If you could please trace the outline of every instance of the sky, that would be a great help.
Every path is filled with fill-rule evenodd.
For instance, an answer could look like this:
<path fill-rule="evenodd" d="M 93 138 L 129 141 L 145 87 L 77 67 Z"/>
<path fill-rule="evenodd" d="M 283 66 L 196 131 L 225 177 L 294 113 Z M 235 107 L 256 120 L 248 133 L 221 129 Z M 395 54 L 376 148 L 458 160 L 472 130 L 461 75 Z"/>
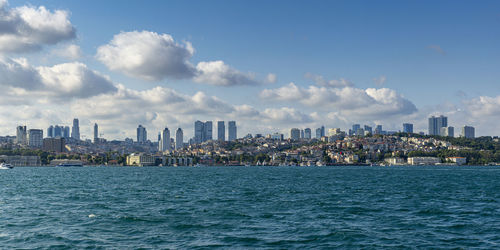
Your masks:
<path fill-rule="evenodd" d="M 500 116 L 500 2 L 496 1 L 134 1 L 48 1 L 0 1 L 0 89 L 3 93 L 0 103 L 0 135 L 13 135 L 17 125 L 46 129 L 50 124 L 71 125 L 73 118 L 79 118 L 81 134 L 86 138 L 92 138 L 92 125 L 98 122 L 101 136 L 107 139 L 135 138 L 136 127 L 141 124 L 148 129 L 148 139 L 155 140 L 159 131 L 166 127 L 172 130 L 183 127 L 185 140 L 193 136 L 193 125 L 196 120 L 236 120 L 239 135 L 280 132 L 288 136 L 290 128 L 349 128 L 355 123 L 371 125 L 382 124 L 385 130 L 399 131 L 404 123 L 414 123 L 416 132 L 427 131 L 427 118 L 432 115 L 447 115 L 450 127 L 475 126 L 477 135 L 499 136 L 498 123 Z"/>

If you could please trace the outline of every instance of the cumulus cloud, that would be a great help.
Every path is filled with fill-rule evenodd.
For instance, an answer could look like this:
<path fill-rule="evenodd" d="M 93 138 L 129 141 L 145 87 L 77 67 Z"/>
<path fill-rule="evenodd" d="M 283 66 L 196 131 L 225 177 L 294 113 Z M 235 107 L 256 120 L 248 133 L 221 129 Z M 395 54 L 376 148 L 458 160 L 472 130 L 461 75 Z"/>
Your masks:
<path fill-rule="evenodd" d="M 337 88 L 329 87 L 319 87 L 311 85 L 306 88 L 299 87 L 293 83 L 292 83 L 276 89 L 264 89 L 259 95 L 261 99 L 269 101 L 286 102 L 298 102 L 307 106 L 327 110 L 338 110 L 345 115 L 366 116 L 370 117 L 409 114 L 417 110 L 413 103 L 395 91 L 387 88 L 375 89 L 374 88 L 362 89 L 350 87 Z"/>
<path fill-rule="evenodd" d="M 66 98 L 76 97 L 83 98 L 110 92 L 116 91 L 116 87 L 111 80 L 97 72 L 89 69 L 85 64 L 79 63 L 67 63 L 55 65 L 51 67 L 34 67 L 29 64 L 26 59 L 22 58 L 16 59 L 0 58 L 0 85 L 10 91 L 9 93 L 19 96 L 23 95 L 27 96 L 33 93 L 44 94 L 39 98 L 45 98 L 54 96 Z"/>
<path fill-rule="evenodd" d="M 52 54 L 53 54 L 60 57 L 71 60 L 76 60 L 80 58 L 82 54 L 80 47 L 80 46 L 73 44 L 71 44 L 52 50 Z"/>
<path fill-rule="evenodd" d="M 318 85 L 326 87 L 336 88 L 349 87 L 353 86 L 355 85 L 351 82 L 343 78 L 336 80 L 335 79 L 329 80 L 325 80 L 323 76 L 310 73 L 307 73 L 303 76 L 307 79 L 311 79 L 312 80 Z"/>
<path fill-rule="evenodd" d="M 277 78 L 276 74 L 270 73 L 266 76 L 266 82 L 269 83 L 275 83 L 277 82 Z"/>
<path fill-rule="evenodd" d="M 263 81 L 257 79 L 253 73 L 245 73 L 231 67 L 221 60 L 198 62 L 195 67 L 190 61 L 195 51 L 191 43 L 187 42 L 181 44 L 175 41 L 171 35 L 165 34 L 160 34 L 149 31 L 133 31 L 131 32 L 122 32 L 114 36 L 112 40 L 107 44 L 99 47 L 97 51 L 96 58 L 103 63 L 111 70 L 120 72 L 129 76 L 150 81 L 159 81 L 167 78 L 176 79 L 191 79 L 198 83 L 222 86 L 253 85 L 259 84 Z M 268 79 L 275 81 L 275 75 L 269 75 Z"/>
<path fill-rule="evenodd" d="M 237 70 L 232 68 L 223 62 L 219 60 L 220 61 L 199 62 L 196 67 L 197 73 L 198 74 L 194 77 L 194 81 L 200 83 L 206 83 L 214 85 L 226 86 L 247 85 L 255 85 L 259 83 L 256 81 L 254 75 L 249 73 L 243 73 Z"/>
<path fill-rule="evenodd" d="M 52 45 L 62 41 L 75 38 L 76 30 L 69 20 L 69 12 L 62 10 L 58 10 L 52 11 L 48 10 L 43 6 L 37 7 L 27 6 L 23 6 L 12 9 L 9 8 L 7 1 L 0 2 L 0 52 L 24 52 L 34 50 L 39 50 L 44 45 Z"/>
<path fill-rule="evenodd" d="M 311 116 L 303 113 L 293 108 L 285 107 L 280 108 L 269 108 L 265 109 L 262 113 L 262 118 L 268 122 L 273 123 L 277 123 L 290 125 L 295 124 L 300 124 L 312 122 Z"/>
<path fill-rule="evenodd" d="M 158 81 L 168 77 L 178 79 L 191 77 L 195 75 L 195 69 L 189 60 L 195 51 L 189 43 L 181 44 L 174 41 L 173 37 L 167 34 L 160 34 L 148 31 L 133 31 L 131 32 L 122 32 L 114 36 L 109 43 L 98 48 L 96 58 L 107 66 L 111 70 L 118 71 L 130 76 L 151 81 Z"/>

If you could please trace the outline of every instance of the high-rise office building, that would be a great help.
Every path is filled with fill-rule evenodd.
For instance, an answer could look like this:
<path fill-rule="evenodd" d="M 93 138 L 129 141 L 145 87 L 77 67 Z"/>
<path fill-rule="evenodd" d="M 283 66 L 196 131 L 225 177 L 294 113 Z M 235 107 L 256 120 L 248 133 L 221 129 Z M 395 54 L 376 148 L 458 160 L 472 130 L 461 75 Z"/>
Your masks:
<path fill-rule="evenodd" d="M 293 140 L 299 140 L 300 138 L 300 130 L 297 128 L 292 128 L 290 132 L 290 139 Z"/>
<path fill-rule="evenodd" d="M 379 135 L 377 134 L 382 134 L 383 132 L 383 130 L 382 125 L 376 125 L 375 132 L 375 134 Z"/>
<path fill-rule="evenodd" d="M 76 118 L 74 118 L 73 123 L 71 134 L 71 138 L 75 139 L 76 140 L 80 140 L 79 122 L 80 121 Z"/>
<path fill-rule="evenodd" d="M 403 132 L 406 133 L 413 133 L 413 124 L 409 123 L 403 123 Z"/>
<path fill-rule="evenodd" d="M 471 126 L 464 126 L 462 127 L 461 136 L 466 138 L 471 139 L 475 138 L 475 128 Z"/>
<path fill-rule="evenodd" d="M 16 143 L 24 145 L 28 144 L 27 143 L 27 130 L 26 126 L 18 126 L 16 129 Z"/>
<path fill-rule="evenodd" d="M 63 126 L 55 125 L 54 128 L 53 136 L 54 138 L 58 138 L 63 136 L 63 128 L 64 130 Z"/>
<path fill-rule="evenodd" d="M 328 135 L 330 136 L 334 136 L 340 133 L 341 133 L 341 129 L 339 128 L 330 128 L 328 131 Z"/>
<path fill-rule="evenodd" d="M 304 130 L 300 130 L 300 139 L 303 139 L 305 135 L 304 134 Z"/>
<path fill-rule="evenodd" d="M 450 126 L 446 127 L 441 127 L 440 130 L 440 134 L 441 136 L 445 136 L 454 137 L 454 127 Z"/>
<path fill-rule="evenodd" d="M 175 138 L 176 148 L 174 149 L 178 150 L 180 150 L 184 147 L 183 138 L 183 132 L 181 128 L 178 128 L 176 132 L 176 140 Z"/>
<path fill-rule="evenodd" d="M 161 142 L 161 146 L 160 151 L 164 152 L 165 151 L 170 151 L 171 149 L 171 145 L 170 132 L 168 128 L 166 126 L 165 128 L 162 132 L 161 137 L 162 135 Z"/>
<path fill-rule="evenodd" d="M 225 126 L 224 121 L 218 121 L 217 124 L 217 131 L 218 131 L 217 135 L 218 135 L 217 139 L 220 141 L 225 141 Z"/>
<path fill-rule="evenodd" d="M 64 126 L 62 130 L 62 137 L 65 138 L 69 138 L 70 136 L 70 130 L 69 126 Z"/>
<path fill-rule="evenodd" d="M 365 125 L 364 126 L 364 132 L 366 133 L 373 134 L 373 131 L 371 126 Z"/>
<path fill-rule="evenodd" d="M 353 133 L 356 133 L 357 130 L 361 128 L 360 124 L 354 124 L 353 126 L 352 124 L 352 129 Z"/>
<path fill-rule="evenodd" d="M 54 137 L 54 126 L 52 125 L 50 125 L 48 129 L 47 127 L 47 137 L 51 138 Z"/>
<path fill-rule="evenodd" d="M 43 130 L 41 129 L 30 129 L 28 132 L 28 144 L 30 147 L 37 148 L 41 148 L 43 145 Z"/>
<path fill-rule="evenodd" d="M 321 137 L 323 137 L 327 134 L 325 134 L 326 132 L 325 131 L 325 127 L 323 126 L 321 126 Z"/>
<path fill-rule="evenodd" d="M 322 138 L 321 137 L 321 128 L 317 128 L 315 132 L 317 140 L 318 139 Z"/>
<path fill-rule="evenodd" d="M 234 121 L 229 121 L 228 124 L 228 141 L 235 141 L 237 138 L 237 129 L 236 122 Z"/>
<path fill-rule="evenodd" d="M 213 135 L 212 130 L 213 128 L 212 121 L 206 121 L 204 124 L 204 132 L 203 141 L 208 141 L 213 139 Z"/>
<path fill-rule="evenodd" d="M 312 137 L 312 133 L 310 128 L 306 128 L 305 130 L 304 128 L 304 138 L 307 139 L 311 139 Z"/>
<path fill-rule="evenodd" d="M 204 124 L 204 123 L 198 120 L 198 121 L 195 122 L 194 127 L 194 140 L 196 144 L 203 142 Z"/>
<path fill-rule="evenodd" d="M 146 128 L 141 125 L 139 125 L 137 129 L 137 142 L 140 143 L 145 143 L 147 140 L 147 132 Z"/>
<path fill-rule="evenodd" d="M 447 127 L 448 125 L 447 121 L 447 117 L 446 117 L 442 115 L 438 117 L 432 116 L 428 119 L 428 134 L 431 135 L 440 135 L 441 128 L 443 127 Z"/>
<path fill-rule="evenodd" d="M 98 143 L 99 139 L 98 129 L 98 125 L 96 122 L 94 125 L 94 143 Z"/>

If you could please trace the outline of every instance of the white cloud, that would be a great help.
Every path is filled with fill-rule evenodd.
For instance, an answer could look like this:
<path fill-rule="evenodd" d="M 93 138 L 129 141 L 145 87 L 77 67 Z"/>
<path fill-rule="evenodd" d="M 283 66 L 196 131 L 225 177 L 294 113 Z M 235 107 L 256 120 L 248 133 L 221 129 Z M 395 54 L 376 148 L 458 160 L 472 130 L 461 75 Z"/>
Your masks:
<path fill-rule="evenodd" d="M 167 34 L 160 34 L 148 31 L 133 31 L 131 32 L 122 32 L 114 36 L 109 43 L 98 48 L 96 58 L 107 66 L 111 70 L 118 71 L 130 76 L 143 79 L 150 81 L 158 81 L 167 78 L 172 78 L 179 79 L 192 77 L 195 73 L 195 69 L 189 61 L 194 52 L 190 43 L 186 43 L 182 45 L 174 41 L 173 37 Z"/>
<path fill-rule="evenodd" d="M 335 79 L 329 80 L 325 80 L 323 76 L 310 73 L 306 73 L 304 77 L 312 80 L 318 85 L 326 87 L 336 88 L 349 87 L 353 86 L 355 85 L 351 82 L 343 78 L 336 80 Z"/>
<path fill-rule="evenodd" d="M 60 48 L 57 48 L 52 51 L 52 55 L 53 54 L 57 56 L 71 60 L 76 60 L 80 58 L 82 54 L 80 47 L 80 46 L 73 44 L 68 44 L 70 45 L 66 45 Z"/>
<path fill-rule="evenodd" d="M 52 97 L 69 98 L 73 97 L 84 98 L 104 93 L 116 91 L 114 83 L 106 77 L 95 71 L 88 69 L 86 65 L 81 63 L 67 63 L 55 65 L 51 67 L 34 67 L 29 64 L 26 59 L 22 58 L 16 59 L 0 58 L 0 85 L 9 93 L 15 96 L 25 96 L 36 95 L 38 100 L 42 101 L 46 98 Z"/>
<path fill-rule="evenodd" d="M 247 73 L 243 73 L 237 70 L 232 68 L 223 62 L 219 60 L 220 61 L 199 62 L 196 67 L 197 71 L 197 75 L 194 79 L 195 82 L 202 83 L 206 83 L 214 85 L 226 86 L 245 85 L 255 85 L 259 83 L 256 81 L 254 75 Z"/>
<path fill-rule="evenodd" d="M 366 116 L 367 118 L 376 117 L 411 114 L 417 110 L 413 103 L 395 91 L 387 88 L 375 89 L 374 88 L 362 89 L 350 87 L 337 88 L 329 87 L 319 87 L 311 85 L 306 88 L 301 88 L 293 83 L 292 83 L 276 89 L 265 89 L 259 94 L 260 98 L 267 101 L 286 102 L 294 103 L 298 102 L 307 106 L 327 111 L 336 110 L 347 116 L 355 116 L 357 117 Z"/>
<path fill-rule="evenodd" d="M 122 32 L 114 36 L 112 40 L 107 44 L 99 47 L 97 51 L 96 58 L 103 63 L 111 70 L 120 72 L 129 76 L 150 81 L 159 81 L 166 78 L 179 79 L 191 79 L 198 83 L 222 86 L 253 85 L 259 84 L 263 81 L 257 79 L 253 73 L 245 73 L 233 68 L 220 60 L 214 61 L 206 61 L 198 62 L 195 67 L 190 61 L 195 51 L 191 43 L 187 42 L 180 44 L 175 41 L 171 35 L 165 34 L 160 34 L 149 31 L 133 31 L 131 32 Z M 275 75 L 271 74 L 267 79 L 275 82 Z"/>
<path fill-rule="evenodd" d="M 269 83 L 275 83 L 277 82 L 277 78 L 276 74 L 270 73 L 266 76 L 266 82 Z"/>
<path fill-rule="evenodd" d="M 7 1 L 3 1 L 0 5 L 0 51 L 5 52 L 24 52 L 32 50 L 39 50 L 44 45 L 52 45 L 62 41 L 75 38 L 76 30 L 69 20 L 69 12 L 62 10 L 58 10 L 52 11 L 48 10 L 43 6 L 37 7 L 27 6 L 23 6 L 12 9 L 8 8 Z"/>

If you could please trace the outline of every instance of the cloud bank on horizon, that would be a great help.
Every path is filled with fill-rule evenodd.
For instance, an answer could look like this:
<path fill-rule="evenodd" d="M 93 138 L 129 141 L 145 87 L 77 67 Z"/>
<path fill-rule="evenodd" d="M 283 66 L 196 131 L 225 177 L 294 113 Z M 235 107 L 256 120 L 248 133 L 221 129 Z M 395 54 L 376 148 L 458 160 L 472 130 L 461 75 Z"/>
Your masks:
<path fill-rule="evenodd" d="M 14 134 L 15 126 L 25 123 L 32 127 L 45 129 L 49 124 L 69 124 L 73 117 L 79 117 L 82 125 L 89 124 L 88 128 L 82 128 L 82 133 L 90 134 L 90 124 L 97 122 L 107 138 L 120 139 L 134 136 L 135 127 L 139 124 L 145 125 L 150 131 L 150 140 L 163 127 L 182 127 L 189 137 L 192 133 L 192 125 L 195 120 L 237 120 L 240 133 L 287 132 L 291 127 L 314 128 L 321 126 L 348 128 L 352 123 L 379 124 L 395 127 L 404 122 L 412 122 L 423 131 L 426 127 L 426 117 L 437 112 L 451 116 L 455 119 L 478 127 L 479 134 L 496 134 L 496 122 L 500 117 L 500 96 L 481 96 L 464 100 L 461 106 L 444 104 L 439 107 L 419 109 L 413 102 L 392 88 L 381 87 L 387 80 L 385 75 L 373 78 L 378 88 L 360 88 L 347 79 L 326 80 L 323 76 L 307 73 L 303 80 L 314 82 L 309 85 L 294 83 L 302 79 L 276 86 L 278 77 L 275 73 L 263 73 L 244 72 L 235 68 L 218 58 L 208 61 L 194 62 L 195 47 L 189 41 L 177 42 L 172 35 L 147 30 L 119 32 L 107 43 L 97 47 L 95 54 L 88 57 L 103 65 L 110 71 L 138 80 L 159 85 L 149 88 L 135 89 L 124 83 L 115 82 L 110 76 L 93 69 L 80 60 L 83 53 L 76 43 L 77 29 L 71 22 L 68 10 L 49 10 L 44 7 L 25 6 L 10 8 L 6 1 L 1 1 L 0 6 L 0 87 L 5 96 L 0 101 L 0 134 Z M 227 100 L 200 90 L 190 94 L 182 93 L 172 87 L 165 87 L 162 81 L 168 81 L 171 86 L 180 81 L 192 82 L 194 88 L 200 86 L 238 91 L 242 88 L 256 88 L 259 93 L 250 99 L 243 99 L 240 104 L 233 104 Z M 67 62 L 49 65 L 31 65 L 27 56 L 47 49 Z M 433 46 L 428 47 L 444 55 L 440 47 Z M 263 105 L 256 106 L 254 99 Z M 61 45 L 59 49 L 52 46 Z"/>

